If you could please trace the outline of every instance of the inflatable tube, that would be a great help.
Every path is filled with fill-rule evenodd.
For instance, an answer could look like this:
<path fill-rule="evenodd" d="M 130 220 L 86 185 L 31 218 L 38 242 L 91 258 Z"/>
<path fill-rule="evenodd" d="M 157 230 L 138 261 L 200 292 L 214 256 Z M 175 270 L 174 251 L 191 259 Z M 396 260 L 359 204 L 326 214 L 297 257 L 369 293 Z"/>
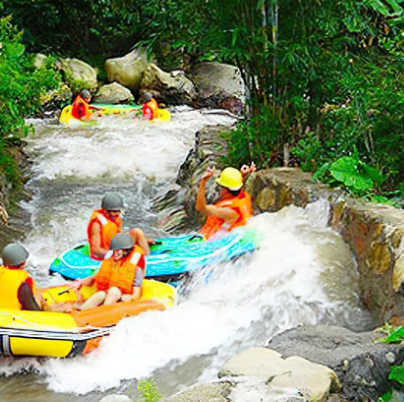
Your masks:
<path fill-rule="evenodd" d="M 172 307 L 176 304 L 177 295 L 175 289 L 169 285 L 154 281 L 145 280 L 142 289 L 142 295 L 139 300 L 126 303 L 122 302 L 107 306 L 102 306 L 83 311 L 75 311 L 71 314 L 40 311 L 25 311 L 5 309 L 0 309 L 0 357 L 18 356 L 72 357 L 88 353 L 96 348 L 103 337 L 109 335 L 113 327 L 123 318 L 136 315 L 149 310 L 163 310 Z M 49 306 L 55 303 L 76 303 L 79 296 L 73 290 L 69 290 L 65 285 L 41 290 L 42 295 Z M 84 301 L 89 298 L 96 290 L 92 287 L 84 287 L 79 294 Z"/>
<path fill-rule="evenodd" d="M 115 105 L 97 104 L 92 105 L 97 107 L 102 108 L 102 114 L 105 115 L 118 114 L 122 114 L 134 112 L 141 111 L 142 106 L 140 105 Z"/>
<path fill-rule="evenodd" d="M 89 126 L 93 125 L 97 122 L 93 121 L 84 121 L 77 119 L 72 116 L 72 105 L 68 105 L 70 106 L 67 106 L 63 109 L 59 118 L 59 122 L 64 125 L 68 127 L 73 128 Z"/>
<path fill-rule="evenodd" d="M 163 122 L 170 122 L 171 120 L 171 114 L 168 110 L 164 109 L 158 109 L 156 119 L 157 119 Z"/>
<path fill-rule="evenodd" d="M 146 277 L 165 282 L 170 282 L 176 280 L 184 275 L 216 263 L 228 261 L 254 251 L 259 246 L 259 237 L 254 229 L 244 227 L 236 229 L 219 239 L 207 242 L 200 234 L 168 238 L 156 239 L 156 245 L 151 246 L 151 253 L 147 258 Z M 68 279 L 84 278 L 93 274 L 100 268 L 101 261 L 93 260 L 89 255 L 88 243 L 83 243 L 65 252 L 54 260 L 50 267 L 50 273 L 57 273 Z"/>

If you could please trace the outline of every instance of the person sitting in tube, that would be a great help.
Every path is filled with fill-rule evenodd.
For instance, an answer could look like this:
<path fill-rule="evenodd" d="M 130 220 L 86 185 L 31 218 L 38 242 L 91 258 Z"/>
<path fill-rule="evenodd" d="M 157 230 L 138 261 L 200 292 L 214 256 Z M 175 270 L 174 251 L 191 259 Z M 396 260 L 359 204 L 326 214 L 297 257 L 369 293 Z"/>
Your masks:
<path fill-rule="evenodd" d="M 123 198 L 117 193 L 111 192 L 104 195 L 101 204 L 101 208 L 93 211 L 88 225 L 87 232 L 91 259 L 92 258 L 101 262 L 109 251 L 109 247 L 112 239 L 116 234 L 122 232 L 122 224 L 121 213 L 124 208 L 124 203 Z M 141 229 L 136 228 L 129 231 L 129 232 L 135 243 L 141 247 L 146 255 L 150 253 L 149 242 L 145 235 Z"/>
<path fill-rule="evenodd" d="M 76 280 L 70 287 L 78 291 L 83 285 L 88 286 L 96 285 L 97 292 L 80 306 L 79 310 L 87 310 L 102 305 L 110 305 L 120 301 L 127 302 L 138 300 L 141 296 L 141 287 L 145 276 L 146 262 L 144 250 L 139 246 L 135 244 L 133 239 L 129 233 L 118 233 L 113 237 L 109 248 L 112 252 L 112 256 L 103 261 L 99 270 L 95 275 L 80 280 Z"/>
<path fill-rule="evenodd" d="M 89 104 L 91 100 L 91 94 L 89 90 L 83 89 L 76 97 L 73 102 L 72 107 L 72 116 L 77 119 L 85 121 L 91 120 L 93 116 L 91 111 L 94 110 L 101 111 L 102 109 L 98 107 Z"/>
<path fill-rule="evenodd" d="M 65 311 L 65 306 L 59 303 L 49 307 L 45 302 L 37 288 L 36 284 L 32 277 L 24 270 L 29 254 L 25 247 L 17 243 L 11 243 L 4 248 L 2 254 L 2 262 L 0 268 L 0 308 L 7 309 L 25 310 L 38 311 L 42 310 L 47 311 L 56 311 L 60 312 Z"/>
<path fill-rule="evenodd" d="M 157 116 L 159 106 L 157 102 L 153 97 L 151 93 L 147 92 L 144 92 L 142 96 L 143 101 L 142 114 L 143 120 L 144 120 L 150 121 L 158 117 Z"/>
<path fill-rule="evenodd" d="M 207 204 L 206 197 L 206 184 L 209 179 L 214 176 L 214 169 L 209 167 L 201 178 L 200 184 L 197 195 L 195 208 L 205 216 L 207 216 L 207 220 L 202 228 L 199 232 L 204 235 L 206 239 L 214 239 L 219 237 L 237 227 L 244 226 L 252 215 L 252 209 L 251 198 L 249 194 L 243 190 L 244 178 L 250 173 L 256 171 L 256 165 L 252 162 L 250 166 L 244 165 L 240 171 L 231 167 L 224 168 L 215 182 L 221 186 L 220 195 L 220 200 L 213 205 Z"/>

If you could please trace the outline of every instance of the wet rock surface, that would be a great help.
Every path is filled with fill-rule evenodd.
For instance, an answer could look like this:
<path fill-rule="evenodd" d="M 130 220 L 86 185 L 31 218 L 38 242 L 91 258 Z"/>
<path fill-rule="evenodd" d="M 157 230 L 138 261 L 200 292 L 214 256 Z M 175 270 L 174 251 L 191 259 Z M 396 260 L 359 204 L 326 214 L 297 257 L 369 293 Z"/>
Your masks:
<path fill-rule="evenodd" d="M 208 384 L 194 385 L 164 400 L 168 402 L 242 402 L 246 401 L 255 402 L 325 402 L 331 393 L 340 390 L 340 385 L 334 371 L 324 366 L 315 364 L 296 356 L 284 359 L 281 354 L 267 348 L 252 348 L 229 360 L 225 365 L 219 375 L 224 378 Z"/>
<path fill-rule="evenodd" d="M 113 83 L 111 84 L 103 85 L 94 96 L 94 103 L 105 104 L 129 104 L 134 101 L 134 97 L 129 89 L 117 83 Z"/>
<path fill-rule="evenodd" d="M 194 85 L 192 81 L 186 77 L 182 71 L 169 73 L 162 70 L 154 64 L 150 64 L 150 65 L 145 72 L 141 84 L 141 89 L 140 93 L 142 94 L 147 91 L 153 94 L 157 98 L 160 103 L 171 105 L 192 105 L 197 93 Z"/>
<path fill-rule="evenodd" d="M 145 71 L 149 67 L 149 62 L 147 59 L 147 55 L 145 51 L 141 49 L 136 49 L 123 57 L 110 59 L 106 60 L 105 67 L 109 82 L 116 82 L 128 88 L 132 91 L 138 90 Z"/>
<path fill-rule="evenodd" d="M 63 59 L 62 62 L 62 68 L 65 73 L 67 82 L 80 82 L 82 88 L 93 89 L 97 89 L 97 74 L 95 69 L 86 63 L 80 60 L 76 59 Z"/>
<path fill-rule="evenodd" d="M 399 345 L 377 343 L 377 339 L 382 338 L 383 334 L 376 332 L 355 333 L 345 328 L 330 326 L 318 325 L 316 326 L 301 326 L 277 335 L 269 342 L 268 347 L 280 353 L 284 356 L 298 356 L 329 367 L 337 374 L 343 388 L 342 395 L 346 400 L 370 400 L 375 401 L 382 395 L 390 390 L 393 384 L 388 378 L 392 365 L 400 365 L 404 360 L 404 348 Z"/>
<path fill-rule="evenodd" d="M 99 402 L 134 402 L 128 396 L 124 395 L 108 395 L 100 400 Z"/>
<path fill-rule="evenodd" d="M 196 133 L 196 139 L 194 148 L 190 151 L 186 159 L 180 168 L 177 178 L 176 185 L 172 189 L 156 198 L 154 204 L 157 209 L 166 213 L 166 218 L 162 221 L 160 226 L 166 230 L 173 232 L 186 229 L 191 230 L 201 226 L 203 220 L 199 213 L 195 209 L 196 194 L 198 189 L 200 178 L 208 166 L 215 166 L 219 169 L 223 168 L 223 163 L 220 159 L 227 154 L 227 142 L 221 137 L 221 133 L 232 129 L 227 126 L 216 126 L 214 127 L 208 127 Z M 207 185 L 207 198 L 209 202 L 215 202 L 218 198 L 218 189 L 213 180 L 210 180 Z"/>
<path fill-rule="evenodd" d="M 404 317 L 404 294 L 402 285 L 404 280 L 404 211 L 388 206 L 354 199 L 341 189 L 331 189 L 327 186 L 313 181 L 312 174 L 293 168 L 278 168 L 259 171 L 249 176 L 244 187 L 252 195 L 254 214 L 262 212 L 275 212 L 289 205 L 304 206 L 319 199 L 327 199 L 330 205 L 329 225 L 340 234 L 353 251 L 357 261 L 359 277 L 359 296 L 372 314 L 377 324 L 381 325 L 395 316 Z M 194 147 L 183 164 L 178 175 L 177 184 L 182 187 L 181 191 L 171 195 L 170 199 L 165 198 L 165 205 L 175 205 L 175 213 L 172 220 L 168 215 L 163 227 L 174 231 L 181 227 L 197 228 L 202 224 L 202 218 L 195 209 L 195 200 L 200 178 L 207 166 L 213 165 L 220 169 L 224 167 L 223 160 L 227 153 L 227 143 L 221 134 L 232 129 L 228 127 L 210 127 L 197 133 Z M 207 184 L 207 198 L 212 204 L 217 198 L 218 190 L 212 179 Z"/>
<path fill-rule="evenodd" d="M 231 65 L 219 63 L 201 63 L 194 68 L 191 77 L 198 91 L 199 105 L 203 107 L 217 108 L 221 108 L 229 110 L 234 113 L 238 114 L 242 113 L 245 96 L 245 87 L 241 77 L 240 70 L 236 67 Z"/>

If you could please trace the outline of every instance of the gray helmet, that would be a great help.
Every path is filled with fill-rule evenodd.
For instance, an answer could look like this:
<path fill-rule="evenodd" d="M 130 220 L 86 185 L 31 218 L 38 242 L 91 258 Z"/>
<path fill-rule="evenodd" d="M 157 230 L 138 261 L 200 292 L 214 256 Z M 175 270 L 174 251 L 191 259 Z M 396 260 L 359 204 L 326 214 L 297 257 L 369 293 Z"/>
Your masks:
<path fill-rule="evenodd" d="M 134 241 L 131 236 L 127 233 L 119 233 L 115 235 L 111 241 L 110 246 L 110 250 L 129 249 L 133 248 L 134 246 Z"/>
<path fill-rule="evenodd" d="M 148 102 L 152 99 L 152 95 L 151 93 L 146 91 L 146 92 L 143 93 L 142 98 L 145 103 Z"/>
<path fill-rule="evenodd" d="M 89 90 L 85 89 L 83 89 L 80 93 L 81 97 L 84 98 L 90 98 L 91 96 L 91 94 Z"/>
<path fill-rule="evenodd" d="M 105 194 L 102 200 L 101 207 L 106 210 L 115 211 L 121 211 L 124 207 L 124 202 L 121 196 L 117 193 L 111 193 L 113 192 Z"/>
<path fill-rule="evenodd" d="M 3 250 L 2 256 L 3 260 L 3 264 L 6 266 L 16 266 L 24 262 L 28 259 L 29 255 L 28 251 L 21 245 L 17 243 L 14 243 L 7 245 Z"/>

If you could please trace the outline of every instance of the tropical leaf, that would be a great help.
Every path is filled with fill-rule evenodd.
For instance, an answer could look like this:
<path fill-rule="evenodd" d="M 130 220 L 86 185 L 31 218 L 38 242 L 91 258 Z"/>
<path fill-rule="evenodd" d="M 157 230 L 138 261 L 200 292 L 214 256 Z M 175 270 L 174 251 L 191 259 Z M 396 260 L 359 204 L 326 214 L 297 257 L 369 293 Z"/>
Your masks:
<path fill-rule="evenodd" d="M 404 365 L 400 365 L 402 366 L 393 366 L 389 375 L 389 379 L 394 380 L 398 382 L 403 385 L 404 385 Z"/>
<path fill-rule="evenodd" d="M 362 163 L 361 162 L 360 167 L 363 168 L 372 181 L 379 185 L 380 186 L 383 184 L 386 179 L 386 177 L 378 170 L 364 163 Z"/>
<path fill-rule="evenodd" d="M 373 181 L 366 175 L 361 174 L 358 168 L 360 162 L 355 158 L 346 156 L 339 159 L 332 164 L 330 168 L 330 172 L 333 177 L 344 184 L 348 187 L 360 192 L 365 192 L 371 190 L 373 187 Z"/>

